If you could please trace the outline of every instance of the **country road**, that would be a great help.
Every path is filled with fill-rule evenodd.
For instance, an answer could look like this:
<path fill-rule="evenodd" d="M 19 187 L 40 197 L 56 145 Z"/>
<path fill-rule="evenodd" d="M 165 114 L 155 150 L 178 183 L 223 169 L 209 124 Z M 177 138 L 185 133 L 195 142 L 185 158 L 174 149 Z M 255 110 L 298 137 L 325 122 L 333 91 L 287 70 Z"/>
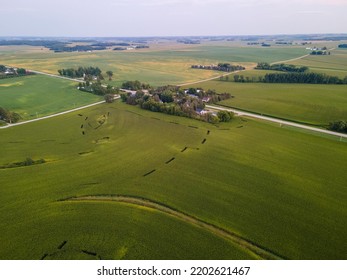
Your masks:
<path fill-rule="evenodd" d="M 25 121 L 17 123 L 11 124 L 6 125 L 8 126 L 1 126 L 0 129 L 3 129 L 16 126 L 22 125 L 42 120 L 47 119 L 58 116 L 66 114 L 90 107 L 104 103 L 106 102 L 104 101 L 101 101 L 94 103 L 76 108 L 62 112 L 46 116 L 35 119 Z M 120 96 L 117 96 L 114 98 L 115 100 L 120 98 Z"/>
<path fill-rule="evenodd" d="M 221 110 L 233 112 L 239 116 L 244 116 L 253 118 L 267 121 L 277 123 L 281 125 L 285 125 L 299 128 L 312 131 L 326 134 L 340 137 L 345 138 L 347 138 L 347 134 L 340 133 L 322 129 L 317 128 L 306 125 L 299 124 L 294 122 L 286 121 L 279 119 L 271 117 L 268 117 L 252 113 L 250 113 L 240 110 L 232 109 L 220 106 L 208 105 L 206 105 L 206 109 L 207 108 L 215 110 Z"/>
<path fill-rule="evenodd" d="M 209 81 L 217 79 L 221 77 L 227 76 L 231 74 L 235 74 L 243 71 L 249 70 L 250 69 L 246 69 L 244 70 L 240 70 L 232 72 L 228 72 L 221 75 L 216 76 L 211 78 L 206 79 L 197 81 L 195 82 L 191 82 L 178 85 L 177 86 L 181 87 L 183 86 L 196 84 Z"/>
<path fill-rule="evenodd" d="M 51 77 L 63 79 L 77 82 L 84 82 L 84 80 L 82 79 L 76 79 L 63 76 L 47 73 L 34 70 L 28 69 L 28 71 L 38 74 L 49 76 Z"/>

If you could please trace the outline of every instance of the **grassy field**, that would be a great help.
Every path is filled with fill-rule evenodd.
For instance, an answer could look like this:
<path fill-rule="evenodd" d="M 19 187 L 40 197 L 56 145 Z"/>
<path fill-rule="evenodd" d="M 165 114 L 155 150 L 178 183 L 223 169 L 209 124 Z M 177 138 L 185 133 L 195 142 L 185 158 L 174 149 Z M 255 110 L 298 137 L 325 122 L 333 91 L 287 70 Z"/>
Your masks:
<path fill-rule="evenodd" d="M 196 64 L 215 64 L 221 62 L 238 63 L 246 66 L 253 65 L 261 61 L 272 62 L 289 59 L 301 56 L 308 52 L 302 47 L 274 47 L 268 48 L 240 46 L 239 44 L 231 42 L 200 44 L 202 45 L 180 45 L 170 42 L 161 44 L 151 44 L 149 49 L 117 52 L 110 50 L 87 53 L 54 53 L 45 49 L 29 47 L 0 47 L 1 63 L 31 69 L 57 74 L 57 69 L 82 66 L 97 66 L 105 72 L 111 69 L 114 73 L 113 84 L 119 86 L 123 81 L 137 79 L 154 85 L 179 84 L 201 80 L 217 76 L 221 72 L 191 69 L 191 65 Z"/>
<path fill-rule="evenodd" d="M 231 74 L 229 82 L 221 81 L 212 81 L 196 84 L 193 86 L 209 89 L 214 89 L 218 92 L 229 92 L 234 98 L 220 102 L 220 104 L 254 112 L 305 123 L 322 126 L 326 126 L 329 122 L 347 118 L 347 87 L 344 85 L 319 85 L 297 84 L 276 84 L 254 83 L 239 83 L 231 82 L 233 79 Z M 246 71 L 243 75 L 247 76 L 247 72 L 252 74 L 257 75 L 259 71 Z"/>
<path fill-rule="evenodd" d="M 81 201 L 65 200 L 70 197 L 122 195 L 152 200 L 234 233 L 282 257 L 292 259 L 345 259 L 347 248 L 345 243 L 347 210 L 346 177 L 345 167 L 347 156 L 346 144 L 333 137 L 326 138 L 265 123 L 237 118 L 231 123 L 218 127 L 192 120 L 148 112 L 117 102 L 113 104 L 104 104 L 78 112 L 21 126 L 0 130 L 0 166 L 22 161 L 29 157 L 35 160 L 45 159 L 47 163 L 17 168 L 0 169 L 0 224 L 2 229 L 0 259 L 76 259 L 92 258 L 115 259 L 250 259 L 258 257 L 248 250 L 192 224 L 156 210 L 130 204 L 110 201 Z"/>
<path fill-rule="evenodd" d="M 76 89 L 77 82 L 73 82 L 41 75 L 34 75 L 32 76 L 6 79 L 0 80 L 0 106 L 20 114 L 24 120 L 36 118 L 78 107 L 102 100 L 102 97 L 82 92 Z"/>

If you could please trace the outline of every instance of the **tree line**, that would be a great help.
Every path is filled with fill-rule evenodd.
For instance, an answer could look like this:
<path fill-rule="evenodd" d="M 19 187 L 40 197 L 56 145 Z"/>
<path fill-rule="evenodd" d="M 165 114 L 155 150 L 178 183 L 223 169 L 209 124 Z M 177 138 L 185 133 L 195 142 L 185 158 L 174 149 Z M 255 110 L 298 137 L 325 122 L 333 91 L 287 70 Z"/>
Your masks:
<path fill-rule="evenodd" d="M 258 80 L 254 77 L 245 77 L 242 75 L 234 75 L 234 82 L 248 83 L 249 82 L 273 83 L 287 83 L 310 84 L 347 84 L 347 76 L 343 79 L 336 76 L 332 76 L 320 73 L 314 73 L 267 73 L 264 77 L 258 76 Z"/>
<path fill-rule="evenodd" d="M 74 52 L 78 51 L 82 52 L 100 50 L 105 50 L 106 48 L 105 46 L 101 45 L 93 44 L 95 45 L 82 45 L 70 46 L 69 47 L 68 42 L 64 42 L 53 40 L 2 40 L 1 42 L 0 40 L 0 45 L 22 45 L 37 46 L 41 46 L 47 48 L 52 51 L 57 52 Z"/>
<path fill-rule="evenodd" d="M 79 78 L 83 77 L 87 75 L 96 76 L 96 77 L 100 76 L 102 72 L 100 69 L 101 68 L 89 66 L 90 67 L 83 67 L 81 66 L 76 69 L 73 68 L 61 69 L 58 70 L 59 75 L 68 77 L 73 78 Z"/>
<path fill-rule="evenodd" d="M 122 84 L 122 88 L 135 91 L 140 90 L 142 90 L 147 89 L 145 90 L 151 89 L 151 86 L 149 84 L 141 83 L 140 81 L 136 80 L 134 81 L 127 81 Z"/>
<path fill-rule="evenodd" d="M 196 69 L 212 70 L 219 71 L 228 72 L 232 72 L 241 70 L 245 70 L 245 67 L 238 65 L 232 65 L 228 63 L 218 63 L 218 65 L 192 65 L 191 68 Z"/>
<path fill-rule="evenodd" d="M 293 65 L 285 64 L 275 64 L 271 65 L 268 63 L 264 62 L 260 62 L 255 68 L 255 69 L 264 70 L 270 70 L 286 72 L 290 72 L 301 73 L 305 72 L 309 70 L 309 68 L 305 66 L 301 66 L 301 67 Z"/>
<path fill-rule="evenodd" d="M 347 48 L 347 44 L 341 44 L 337 46 L 340 48 Z"/>

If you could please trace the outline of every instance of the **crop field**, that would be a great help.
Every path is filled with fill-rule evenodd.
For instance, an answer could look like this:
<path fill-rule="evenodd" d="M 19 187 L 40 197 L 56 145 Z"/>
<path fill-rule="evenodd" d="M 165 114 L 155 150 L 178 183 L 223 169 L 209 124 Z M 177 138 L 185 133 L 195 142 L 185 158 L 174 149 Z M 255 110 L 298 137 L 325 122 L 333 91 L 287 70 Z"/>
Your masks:
<path fill-rule="evenodd" d="M 331 55 L 319 56 L 315 56 L 311 55 L 307 57 L 295 61 L 291 64 L 297 65 L 308 66 L 310 70 L 316 72 L 325 73 L 329 75 L 337 76 L 343 78 L 347 76 L 347 50 L 340 49 L 336 49 L 331 51 Z"/>
<path fill-rule="evenodd" d="M 82 92 L 76 89 L 77 83 L 71 81 L 40 75 L 35 75 L 31 76 L 5 79 L 0 80 L 0 106 L 12 111 L 19 113 L 24 120 L 40 117 L 78 107 L 102 100 L 102 97 Z"/>
<path fill-rule="evenodd" d="M 319 85 L 297 84 L 277 84 L 255 83 L 238 83 L 232 82 L 232 74 L 229 82 L 215 80 L 197 84 L 193 86 L 209 89 L 214 89 L 218 92 L 228 92 L 235 97 L 224 101 L 219 104 L 250 111 L 261 114 L 264 114 L 290 120 L 324 127 L 333 121 L 347 119 L 347 87 L 344 85 Z M 252 73 L 258 71 L 245 71 Z"/>
<path fill-rule="evenodd" d="M 114 73 L 112 84 L 119 86 L 124 81 L 137 79 L 153 85 L 179 84 L 197 81 L 217 76 L 221 72 L 191 69 L 191 65 L 196 64 L 208 65 L 223 62 L 235 63 L 244 65 L 248 67 L 261 61 L 270 62 L 295 58 L 308 53 L 303 47 L 273 47 L 269 48 L 241 46 L 235 43 L 228 42 L 212 44 L 212 43 L 193 46 L 179 45 L 170 43 L 156 44 L 151 44 L 149 49 L 142 50 L 120 51 L 116 51 L 108 50 L 89 53 L 55 53 L 43 48 L 24 47 L 15 47 L 12 52 L 12 47 L 0 47 L 1 63 L 14 66 L 21 67 L 56 74 L 58 69 L 82 66 L 97 66 L 105 72 L 111 69 Z"/>
<path fill-rule="evenodd" d="M 346 182 L 347 144 L 334 137 L 323 137 L 262 122 L 239 118 L 234 119 L 231 123 L 215 126 L 202 122 L 145 111 L 116 101 L 112 104 L 104 104 L 54 118 L 0 130 L 0 225 L 2 229 L 0 252 L 0 259 L 248 259 L 271 258 L 306 259 L 346 259 L 347 210 L 345 206 L 347 202 Z M 32 162 L 26 166 L 13 167 L 13 163 Z"/>

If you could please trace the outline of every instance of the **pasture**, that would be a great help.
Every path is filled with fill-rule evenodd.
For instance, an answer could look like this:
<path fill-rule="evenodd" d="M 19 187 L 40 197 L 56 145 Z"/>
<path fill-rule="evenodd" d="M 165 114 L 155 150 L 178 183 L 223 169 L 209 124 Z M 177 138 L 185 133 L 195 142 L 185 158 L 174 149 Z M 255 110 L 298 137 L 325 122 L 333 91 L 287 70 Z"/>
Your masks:
<path fill-rule="evenodd" d="M 24 120 L 45 116 L 50 114 L 60 112 L 78 107 L 102 100 L 102 97 L 79 91 L 76 87 L 78 82 L 76 82 L 39 75 L 32 75 L 32 76 L 4 79 L 0 80 L 0 106 L 12 111 L 19 113 Z"/>
<path fill-rule="evenodd" d="M 215 80 L 196 84 L 193 86 L 208 89 L 215 89 L 218 93 L 227 92 L 235 97 L 221 102 L 220 104 L 253 112 L 304 123 L 321 126 L 326 126 L 330 122 L 342 119 L 347 119 L 347 86 L 343 85 L 326 85 L 292 84 L 277 84 L 255 83 L 238 83 L 232 82 L 234 76 L 230 74 L 230 81 L 228 82 Z M 259 71 L 245 71 L 242 75 L 247 76 L 258 75 Z"/>
<path fill-rule="evenodd" d="M 298 259 L 345 259 L 347 249 L 345 241 L 347 212 L 346 177 L 345 167 L 347 156 L 346 144 L 333 137 L 327 138 L 266 123 L 239 118 L 230 123 L 218 126 L 183 118 L 154 113 L 117 102 L 113 104 L 104 104 L 62 116 L 16 127 L 0 130 L 0 166 L 29 159 L 45 159 L 46 163 L 16 168 L 0 169 L 0 225 L 2 229 L 0 259 L 213 259 L 252 259 L 261 257 L 238 242 L 226 239 L 193 223 L 196 219 L 235 234 L 242 241 L 255 244 L 281 258 Z M 159 210 L 127 201 L 120 202 L 113 199 L 120 196 L 148 200 L 186 215 L 191 219 L 182 219 Z"/>

